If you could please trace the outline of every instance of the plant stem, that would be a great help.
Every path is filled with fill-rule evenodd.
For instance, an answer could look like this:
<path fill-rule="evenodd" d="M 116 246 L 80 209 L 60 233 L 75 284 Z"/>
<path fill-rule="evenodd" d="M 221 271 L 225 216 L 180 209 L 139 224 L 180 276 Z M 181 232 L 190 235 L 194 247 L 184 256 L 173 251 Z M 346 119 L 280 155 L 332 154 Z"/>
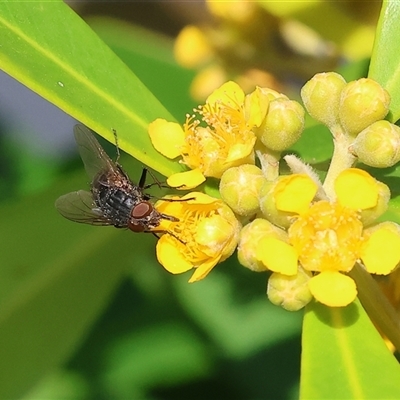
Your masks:
<path fill-rule="evenodd" d="M 355 161 L 356 161 L 356 157 L 350 153 L 349 148 L 350 144 L 352 143 L 353 139 L 344 134 L 338 126 L 336 129 L 331 131 L 333 135 L 334 139 L 334 150 L 329 168 L 323 186 L 324 190 L 328 197 L 332 200 L 336 198 L 334 187 L 334 182 L 339 174 L 339 173 L 348 168 L 352 167 Z"/>
<path fill-rule="evenodd" d="M 400 319 L 398 314 L 383 293 L 377 283 L 365 269 L 361 265 L 357 263 L 349 274 L 356 282 L 358 290 L 358 296 L 361 303 L 369 316 L 373 322 L 379 329 L 392 343 L 397 350 L 400 351 Z"/>
<path fill-rule="evenodd" d="M 269 149 L 262 145 L 258 145 L 259 149 L 256 152 L 258 158 L 259 158 L 263 174 L 267 181 L 272 182 L 278 178 L 279 174 L 279 168 L 280 152 L 276 152 Z"/>

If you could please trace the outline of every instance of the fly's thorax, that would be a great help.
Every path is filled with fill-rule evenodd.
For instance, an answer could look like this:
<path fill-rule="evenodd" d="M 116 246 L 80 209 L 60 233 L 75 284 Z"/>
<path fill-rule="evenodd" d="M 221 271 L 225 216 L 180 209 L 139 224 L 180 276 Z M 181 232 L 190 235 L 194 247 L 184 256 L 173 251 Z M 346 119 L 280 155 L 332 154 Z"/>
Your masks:
<path fill-rule="evenodd" d="M 132 183 L 126 174 L 122 170 L 118 169 L 116 170 L 105 170 L 98 173 L 94 179 L 92 183 L 92 188 L 97 189 L 102 186 L 119 188 L 123 190 L 128 193 L 130 193 L 134 196 L 142 196 L 142 189 L 136 185 Z"/>
<path fill-rule="evenodd" d="M 96 205 L 100 208 L 104 215 L 111 220 L 114 226 L 119 227 L 127 227 L 131 218 L 131 215 L 136 206 L 144 200 L 141 193 L 132 193 L 125 190 L 125 189 L 113 186 L 107 186 L 99 183 L 92 188 L 93 197 Z"/>

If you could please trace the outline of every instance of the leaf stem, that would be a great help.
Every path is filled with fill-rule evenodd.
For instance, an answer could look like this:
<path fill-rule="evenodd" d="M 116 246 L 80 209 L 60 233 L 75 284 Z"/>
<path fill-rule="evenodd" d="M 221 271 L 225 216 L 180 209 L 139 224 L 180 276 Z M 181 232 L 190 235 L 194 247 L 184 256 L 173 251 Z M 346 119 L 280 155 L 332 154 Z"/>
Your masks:
<path fill-rule="evenodd" d="M 395 310 L 383 293 L 377 283 L 372 277 L 358 262 L 349 274 L 356 282 L 358 290 L 358 296 L 361 303 L 369 316 L 373 322 L 379 329 L 392 343 L 397 350 L 400 351 L 400 318 Z"/>

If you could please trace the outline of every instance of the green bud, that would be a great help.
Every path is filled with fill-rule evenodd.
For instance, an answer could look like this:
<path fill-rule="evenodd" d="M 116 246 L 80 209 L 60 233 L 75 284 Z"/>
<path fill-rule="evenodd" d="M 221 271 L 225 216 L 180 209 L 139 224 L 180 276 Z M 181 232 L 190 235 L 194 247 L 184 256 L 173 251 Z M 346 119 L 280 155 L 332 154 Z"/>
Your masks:
<path fill-rule="evenodd" d="M 260 168 L 250 164 L 244 164 L 237 167 L 233 167 L 224 172 L 221 178 L 219 189 L 221 197 L 231 208 L 235 213 L 241 216 L 250 216 L 256 214 L 259 210 L 259 201 L 260 191 L 265 179 Z"/>
<path fill-rule="evenodd" d="M 390 97 L 387 91 L 380 86 L 376 81 L 368 78 L 363 78 L 356 81 L 349 82 L 342 91 L 340 100 L 339 115 L 341 126 L 347 134 L 354 135 L 358 134 L 364 129 L 373 123 L 384 118 L 389 111 Z"/>
<path fill-rule="evenodd" d="M 277 273 L 273 273 L 268 280 L 267 293 L 269 300 L 274 304 L 280 306 L 289 311 L 298 311 L 309 303 L 312 299 L 312 295 L 308 287 L 308 283 L 311 277 L 311 273 L 300 268 L 299 267 L 297 275 L 289 276 Z"/>
<path fill-rule="evenodd" d="M 287 149 L 299 139 L 304 127 L 304 115 L 305 113 L 303 107 L 295 101 L 283 98 L 278 98 L 270 102 L 268 112 L 263 122 L 258 129 L 254 129 L 254 131 L 263 144 L 268 148 L 274 151 L 282 151 Z"/>
<path fill-rule="evenodd" d="M 240 233 L 237 251 L 239 263 L 243 266 L 253 271 L 260 272 L 269 270 L 264 264 L 256 258 L 256 250 L 260 239 L 266 236 L 272 236 L 283 241 L 287 241 L 287 233 L 275 226 L 265 219 L 257 218 L 243 228 Z"/>
<path fill-rule="evenodd" d="M 380 120 L 365 128 L 355 139 L 351 147 L 351 151 L 365 164 L 373 167 L 382 168 L 390 167 L 400 161 L 400 127 L 397 126 L 385 120 Z"/>
<path fill-rule="evenodd" d="M 345 79 L 339 74 L 332 72 L 322 73 L 317 74 L 302 87 L 301 92 L 301 96 L 304 104 L 308 112 L 313 118 L 329 127 L 331 127 L 337 123 L 339 118 L 339 106 L 342 89 L 345 87 L 346 83 Z"/>

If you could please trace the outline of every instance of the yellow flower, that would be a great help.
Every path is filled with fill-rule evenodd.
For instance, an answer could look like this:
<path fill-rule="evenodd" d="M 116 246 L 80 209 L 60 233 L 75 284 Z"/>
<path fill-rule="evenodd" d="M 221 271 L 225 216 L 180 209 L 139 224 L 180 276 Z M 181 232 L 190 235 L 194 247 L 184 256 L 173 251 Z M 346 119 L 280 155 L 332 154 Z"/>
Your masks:
<path fill-rule="evenodd" d="M 241 88 L 234 82 L 227 82 L 209 96 L 205 105 L 201 106 L 195 111 L 201 120 L 195 115 L 187 116 L 185 123 L 182 128 L 179 124 L 159 119 L 151 123 L 149 127 L 149 134 L 152 142 L 157 151 L 169 158 L 183 157 L 181 162 L 191 169 L 196 171 L 195 176 L 191 175 L 180 176 L 175 187 L 179 186 L 183 189 L 193 188 L 204 181 L 204 177 L 211 177 L 220 178 L 227 169 L 243 164 L 254 164 L 255 160 L 254 149 L 256 138 L 246 117 L 245 106 L 245 95 Z M 174 178 L 168 183 L 174 186 Z M 257 119 L 253 114 L 251 120 Z"/>
<path fill-rule="evenodd" d="M 162 200 L 157 203 L 156 207 L 159 212 L 174 216 L 180 220 L 176 222 L 165 220 L 157 229 L 167 232 L 158 240 L 156 249 L 158 261 L 171 273 L 178 274 L 194 268 L 194 273 L 188 282 L 193 282 L 203 279 L 217 263 L 222 262 L 233 253 L 237 245 L 241 226 L 234 214 L 227 205 L 220 200 L 199 192 L 193 192 L 184 196 L 178 201 L 173 202 Z M 180 199 L 173 196 L 174 200 Z"/>
<path fill-rule="evenodd" d="M 354 167 L 341 172 L 335 182 L 335 199 L 315 201 L 316 188 L 312 179 L 303 174 L 292 175 L 288 178 L 279 180 L 271 195 L 274 196 L 275 206 L 278 211 L 292 211 L 294 220 L 288 230 L 288 241 L 281 241 L 277 238 L 265 237 L 259 241 L 256 252 L 257 258 L 273 271 L 289 276 L 296 275 L 297 264 L 314 275 L 309 282 L 309 288 L 313 296 L 319 301 L 329 306 L 345 306 L 353 301 L 357 294 L 356 284 L 346 273 L 350 271 L 356 263 L 361 261 L 368 272 L 376 274 L 389 274 L 400 261 L 400 227 L 392 222 L 387 222 L 365 229 L 362 222 L 364 212 L 368 213 L 369 221 L 373 212 L 375 219 L 386 210 L 382 205 L 382 197 L 388 201 L 387 189 L 383 190 L 382 183 L 377 181 L 366 172 Z M 300 182 L 303 189 L 301 195 L 295 197 L 292 193 L 298 193 Z"/>
<path fill-rule="evenodd" d="M 258 11 L 258 4 L 244 0 L 223 1 L 219 1 L 207 0 L 206 4 L 210 12 L 214 15 L 222 18 L 228 20 L 234 21 L 239 23 L 243 23 L 250 22 L 255 16 Z"/>
<path fill-rule="evenodd" d="M 174 54 L 176 59 L 179 64 L 187 68 L 192 68 L 203 64 L 210 60 L 213 55 L 213 50 L 210 45 L 206 35 L 199 27 L 192 25 L 187 25 L 179 34 L 174 45 Z"/>

